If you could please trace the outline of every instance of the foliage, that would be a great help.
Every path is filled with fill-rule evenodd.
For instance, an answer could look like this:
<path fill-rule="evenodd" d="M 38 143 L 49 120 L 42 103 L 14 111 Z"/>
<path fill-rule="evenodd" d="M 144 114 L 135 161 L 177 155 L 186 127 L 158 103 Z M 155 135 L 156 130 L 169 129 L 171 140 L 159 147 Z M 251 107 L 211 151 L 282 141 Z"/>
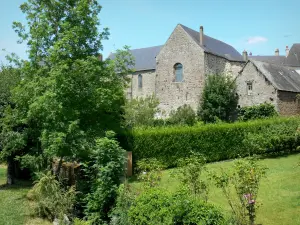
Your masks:
<path fill-rule="evenodd" d="M 41 217 L 45 217 L 50 220 L 54 220 L 54 218 L 58 218 L 58 219 L 62 220 L 65 215 L 69 216 L 72 212 L 72 210 L 75 198 L 75 191 L 73 187 L 66 190 L 62 189 L 61 184 L 57 181 L 55 176 L 49 172 L 46 174 L 40 174 L 40 178 L 35 184 L 31 191 L 29 193 L 30 198 L 34 199 L 34 209 L 36 214 Z"/>
<path fill-rule="evenodd" d="M 118 191 L 118 196 L 116 201 L 116 205 L 112 211 L 111 215 L 110 216 L 111 218 L 110 225 L 130 225 L 128 215 L 128 211 L 135 199 L 135 195 L 134 194 L 130 188 L 130 186 L 125 180 L 125 183 L 120 185 Z"/>
<path fill-rule="evenodd" d="M 76 0 L 72 1 L 66 0 L 57 1 L 39 0 L 29 0 L 20 6 L 27 19 L 26 25 L 14 21 L 13 26 L 20 38 L 20 42 L 27 42 L 29 57 L 29 61 L 15 61 L 18 65 L 18 71 L 23 79 L 13 91 L 11 99 L 14 106 L 5 108 L 5 117 L 2 124 L 3 128 L 1 136 L 4 137 L 2 157 L 14 159 L 17 155 L 20 161 L 33 162 L 27 159 L 42 158 L 44 168 L 50 164 L 53 158 L 60 158 L 60 163 L 64 160 L 70 161 L 87 159 L 96 138 L 103 137 L 106 130 L 120 131 L 121 125 L 124 101 L 124 88 L 128 83 L 119 73 L 127 73 L 133 65 L 132 57 L 127 47 L 123 50 L 118 51 L 117 60 L 99 61 L 98 55 L 102 47 L 102 40 L 107 38 L 109 33 L 107 27 L 100 31 L 98 15 L 102 9 L 97 0 Z M 18 137 L 18 143 L 25 142 L 16 147 L 15 140 L 9 137 Z M 55 173 L 59 173 L 60 165 Z M 123 57 L 127 59 L 122 61 Z"/>
<path fill-rule="evenodd" d="M 184 158 L 179 160 L 179 167 L 177 171 L 176 169 L 177 176 L 180 180 L 183 187 L 187 188 L 189 194 L 195 197 L 198 197 L 207 202 L 208 198 L 208 187 L 204 180 L 202 179 L 201 175 L 206 168 L 205 165 L 206 160 L 205 159 L 201 154 L 192 152 L 190 156 L 188 158 Z"/>
<path fill-rule="evenodd" d="M 209 75 L 206 80 L 202 95 L 202 98 L 199 105 L 198 114 L 203 121 L 207 123 L 215 122 L 217 118 L 221 119 L 223 121 L 228 121 L 232 120 L 232 115 L 236 109 L 238 101 L 238 97 L 236 93 L 236 86 L 235 82 L 231 77 L 224 75 Z"/>
<path fill-rule="evenodd" d="M 7 66 L 1 65 L 0 68 L 0 118 L 3 117 L 4 108 L 11 103 L 10 99 L 11 95 L 11 92 L 14 87 L 17 86 L 20 81 L 20 72 L 18 68 L 15 68 L 11 66 Z M 1 126 L 0 124 L 0 128 L 1 130 Z"/>
<path fill-rule="evenodd" d="M 198 224 L 199 225 L 217 225 L 222 224 L 223 220 L 222 214 L 211 205 L 200 201 L 185 194 L 181 192 L 173 194 L 173 195 L 166 191 L 159 189 L 155 188 L 153 189 L 149 189 L 145 192 L 138 196 L 129 210 L 129 220 L 132 225 L 174 225 L 172 224 L 179 225 L 183 224 L 192 225 Z"/>
<path fill-rule="evenodd" d="M 212 205 L 202 201 L 187 194 L 183 192 L 177 192 L 172 196 L 173 198 L 172 212 L 173 222 L 172 224 L 179 225 L 185 224 L 190 225 L 219 225 L 224 223 L 224 218 L 221 212 L 216 208 Z"/>
<path fill-rule="evenodd" d="M 143 159 L 137 162 L 137 171 L 139 174 L 138 178 L 143 184 L 145 188 L 150 188 L 158 186 L 161 179 L 162 174 L 162 170 L 165 169 L 165 165 L 155 158 L 152 158 L 148 159 Z"/>
<path fill-rule="evenodd" d="M 259 205 L 257 201 L 258 192 L 261 179 L 265 176 L 266 168 L 258 164 L 258 163 L 256 158 L 248 158 L 246 159 L 240 159 L 235 161 L 234 166 L 234 170 L 232 174 L 222 171 L 221 175 L 217 175 L 215 174 L 212 176 L 215 181 L 216 186 L 221 189 L 227 200 L 232 210 L 234 217 L 238 224 L 245 225 L 250 223 L 250 225 L 255 225 L 256 211 Z M 235 196 L 231 192 L 233 186 L 234 186 Z"/>
<path fill-rule="evenodd" d="M 172 224 L 172 218 L 170 214 L 170 210 L 172 206 L 171 198 L 171 194 L 165 191 L 158 189 L 148 189 L 137 197 L 133 204 L 130 208 L 128 213 L 129 219 L 130 224 L 135 225 L 165 225 Z"/>
<path fill-rule="evenodd" d="M 169 124 L 176 125 L 174 124 L 182 125 L 186 125 L 193 126 L 196 122 L 196 115 L 194 110 L 189 105 L 185 104 L 184 105 L 177 108 L 177 110 L 172 110 L 167 121 Z"/>
<path fill-rule="evenodd" d="M 251 121 L 247 122 L 240 122 L 229 124 L 213 124 L 202 126 L 184 127 L 180 126 L 168 127 L 158 127 L 143 129 L 136 129 L 127 135 L 132 147 L 134 163 L 142 159 L 157 158 L 168 167 L 176 166 L 177 160 L 181 158 L 190 157 L 191 151 L 202 154 L 206 158 L 208 162 L 217 161 L 236 158 L 240 156 L 243 157 L 255 154 L 278 154 L 295 152 L 299 151 L 300 140 L 296 134 L 300 122 L 299 118 L 275 118 L 271 119 Z M 251 135 L 259 135 L 260 139 L 252 139 Z M 254 146 L 254 144 L 259 144 L 259 148 Z M 250 141 L 254 143 L 250 145 Z"/>
<path fill-rule="evenodd" d="M 158 111 L 157 107 L 159 103 L 158 99 L 153 95 L 144 98 L 142 97 L 135 98 L 127 101 L 124 107 L 124 126 L 130 128 L 138 126 L 152 126 L 154 123 L 154 117 L 155 115 Z"/>
<path fill-rule="evenodd" d="M 274 126 L 270 126 L 264 127 L 263 132 L 256 132 L 248 133 L 243 141 L 245 146 L 247 146 L 250 150 L 251 154 L 264 154 L 273 155 L 288 154 L 299 150 L 300 141 L 299 130 L 299 125 L 296 121 L 294 124 L 286 123 L 281 123 Z"/>
<path fill-rule="evenodd" d="M 74 225 L 91 225 L 91 222 L 89 221 L 81 220 L 77 218 L 75 218 L 74 221 Z"/>
<path fill-rule="evenodd" d="M 108 137 L 101 138 L 96 140 L 96 147 L 93 149 L 91 159 L 92 163 L 90 169 L 96 172 L 95 178 L 94 176 L 89 177 L 92 181 L 91 186 L 92 184 L 91 192 L 87 193 L 86 200 L 87 203 L 85 213 L 88 219 L 94 224 L 100 224 L 104 222 L 109 220 L 108 215 L 114 205 L 117 196 L 118 188 L 121 182 L 121 177 L 125 175 L 124 167 L 125 163 L 125 151 L 121 148 L 116 140 L 112 138 L 113 134 L 110 132 L 105 135 Z"/>
<path fill-rule="evenodd" d="M 271 117 L 278 116 L 278 114 L 274 106 L 275 105 L 273 105 L 269 103 L 265 103 L 255 106 L 253 106 L 243 107 L 238 110 L 238 119 L 241 121 L 246 121 L 254 119 L 260 119 L 267 118 Z"/>

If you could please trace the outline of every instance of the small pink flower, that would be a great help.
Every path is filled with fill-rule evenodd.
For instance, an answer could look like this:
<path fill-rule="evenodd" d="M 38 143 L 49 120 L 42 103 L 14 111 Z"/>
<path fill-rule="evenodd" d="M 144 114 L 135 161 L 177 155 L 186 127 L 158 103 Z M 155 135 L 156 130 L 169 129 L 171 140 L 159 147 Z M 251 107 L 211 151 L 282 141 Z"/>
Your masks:
<path fill-rule="evenodd" d="M 253 204 L 256 202 L 254 201 L 256 200 L 252 199 L 252 195 L 250 194 L 245 194 L 243 195 L 244 197 L 248 202 L 248 204 Z"/>

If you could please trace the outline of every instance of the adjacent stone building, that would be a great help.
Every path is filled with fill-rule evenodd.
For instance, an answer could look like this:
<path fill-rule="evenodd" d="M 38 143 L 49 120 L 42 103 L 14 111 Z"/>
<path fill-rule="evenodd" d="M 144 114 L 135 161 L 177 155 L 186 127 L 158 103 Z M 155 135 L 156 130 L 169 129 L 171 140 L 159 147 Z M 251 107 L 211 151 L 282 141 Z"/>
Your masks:
<path fill-rule="evenodd" d="M 239 105 L 240 107 L 256 105 L 263 103 L 270 103 L 274 105 L 278 112 L 282 115 L 295 115 L 300 113 L 300 104 L 298 95 L 300 92 L 300 76 L 294 69 L 290 69 L 284 66 L 272 63 L 263 62 L 250 59 L 240 72 L 236 79 L 237 87 L 237 92 L 239 96 Z"/>
<path fill-rule="evenodd" d="M 164 45 L 130 50 L 135 59 L 135 72 L 128 75 L 131 81 L 126 93 L 128 99 L 143 97 L 154 94 L 159 99 L 160 103 L 159 107 L 167 117 L 170 112 L 185 104 L 189 105 L 195 110 L 197 110 L 207 75 L 211 74 L 228 75 L 233 77 L 237 81 L 239 100 L 239 106 L 247 106 L 260 104 L 265 102 L 269 102 L 275 105 L 276 109 L 283 115 L 299 114 L 298 100 L 296 98 L 297 93 L 300 92 L 300 75 L 295 72 L 300 70 L 300 44 L 294 44 L 290 51 L 287 46 L 285 56 L 280 56 L 277 48 L 273 56 L 249 56 L 250 61 L 248 61 L 248 56 L 246 51 L 243 52 L 243 56 L 233 47 L 221 41 L 204 34 L 204 30 L 202 26 L 196 31 L 180 24 L 178 24 Z M 109 58 L 113 59 L 115 54 L 111 54 Z"/>

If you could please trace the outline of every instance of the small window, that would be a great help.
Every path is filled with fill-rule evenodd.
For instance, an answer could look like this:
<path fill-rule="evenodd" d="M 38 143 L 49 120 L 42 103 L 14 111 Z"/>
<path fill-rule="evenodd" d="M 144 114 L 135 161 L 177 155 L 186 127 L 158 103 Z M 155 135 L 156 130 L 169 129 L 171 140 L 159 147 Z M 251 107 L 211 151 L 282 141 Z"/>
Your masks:
<path fill-rule="evenodd" d="M 247 85 L 247 93 L 248 95 L 252 95 L 252 93 L 253 87 L 252 82 L 248 82 Z"/>
<path fill-rule="evenodd" d="M 140 73 L 138 76 L 138 88 L 142 88 L 142 82 L 143 84 L 142 80 L 142 76 Z"/>
<path fill-rule="evenodd" d="M 182 82 L 183 80 L 183 68 L 182 64 L 178 63 L 174 65 L 175 78 L 175 82 Z"/>

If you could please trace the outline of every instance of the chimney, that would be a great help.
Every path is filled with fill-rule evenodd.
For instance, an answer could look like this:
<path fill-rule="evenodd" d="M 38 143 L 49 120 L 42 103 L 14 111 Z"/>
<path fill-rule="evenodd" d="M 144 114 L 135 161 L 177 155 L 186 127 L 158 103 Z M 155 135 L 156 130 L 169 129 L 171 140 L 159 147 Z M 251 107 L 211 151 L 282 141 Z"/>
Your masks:
<path fill-rule="evenodd" d="M 243 60 L 247 62 L 248 60 L 248 55 L 246 50 L 244 50 L 243 53 Z"/>
<path fill-rule="evenodd" d="M 103 62 L 101 61 L 103 61 L 103 57 L 102 54 L 99 54 L 98 57 L 99 61 Z"/>
<path fill-rule="evenodd" d="M 286 57 L 288 57 L 289 53 L 289 47 L 287 45 L 285 50 L 286 54 Z"/>
<path fill-rule="evenodd" d="M 275 49 L 275 56 L 279 56 L 279 49 L 277 49 L 279 48 Z"/>
<path fill-rule="evenodd" d="M 200 33 L 199 31 L 200 35 L 200 45 L 203 46 L 204 44 L 204 33 L 203 26 L 200 26 Z"/>

